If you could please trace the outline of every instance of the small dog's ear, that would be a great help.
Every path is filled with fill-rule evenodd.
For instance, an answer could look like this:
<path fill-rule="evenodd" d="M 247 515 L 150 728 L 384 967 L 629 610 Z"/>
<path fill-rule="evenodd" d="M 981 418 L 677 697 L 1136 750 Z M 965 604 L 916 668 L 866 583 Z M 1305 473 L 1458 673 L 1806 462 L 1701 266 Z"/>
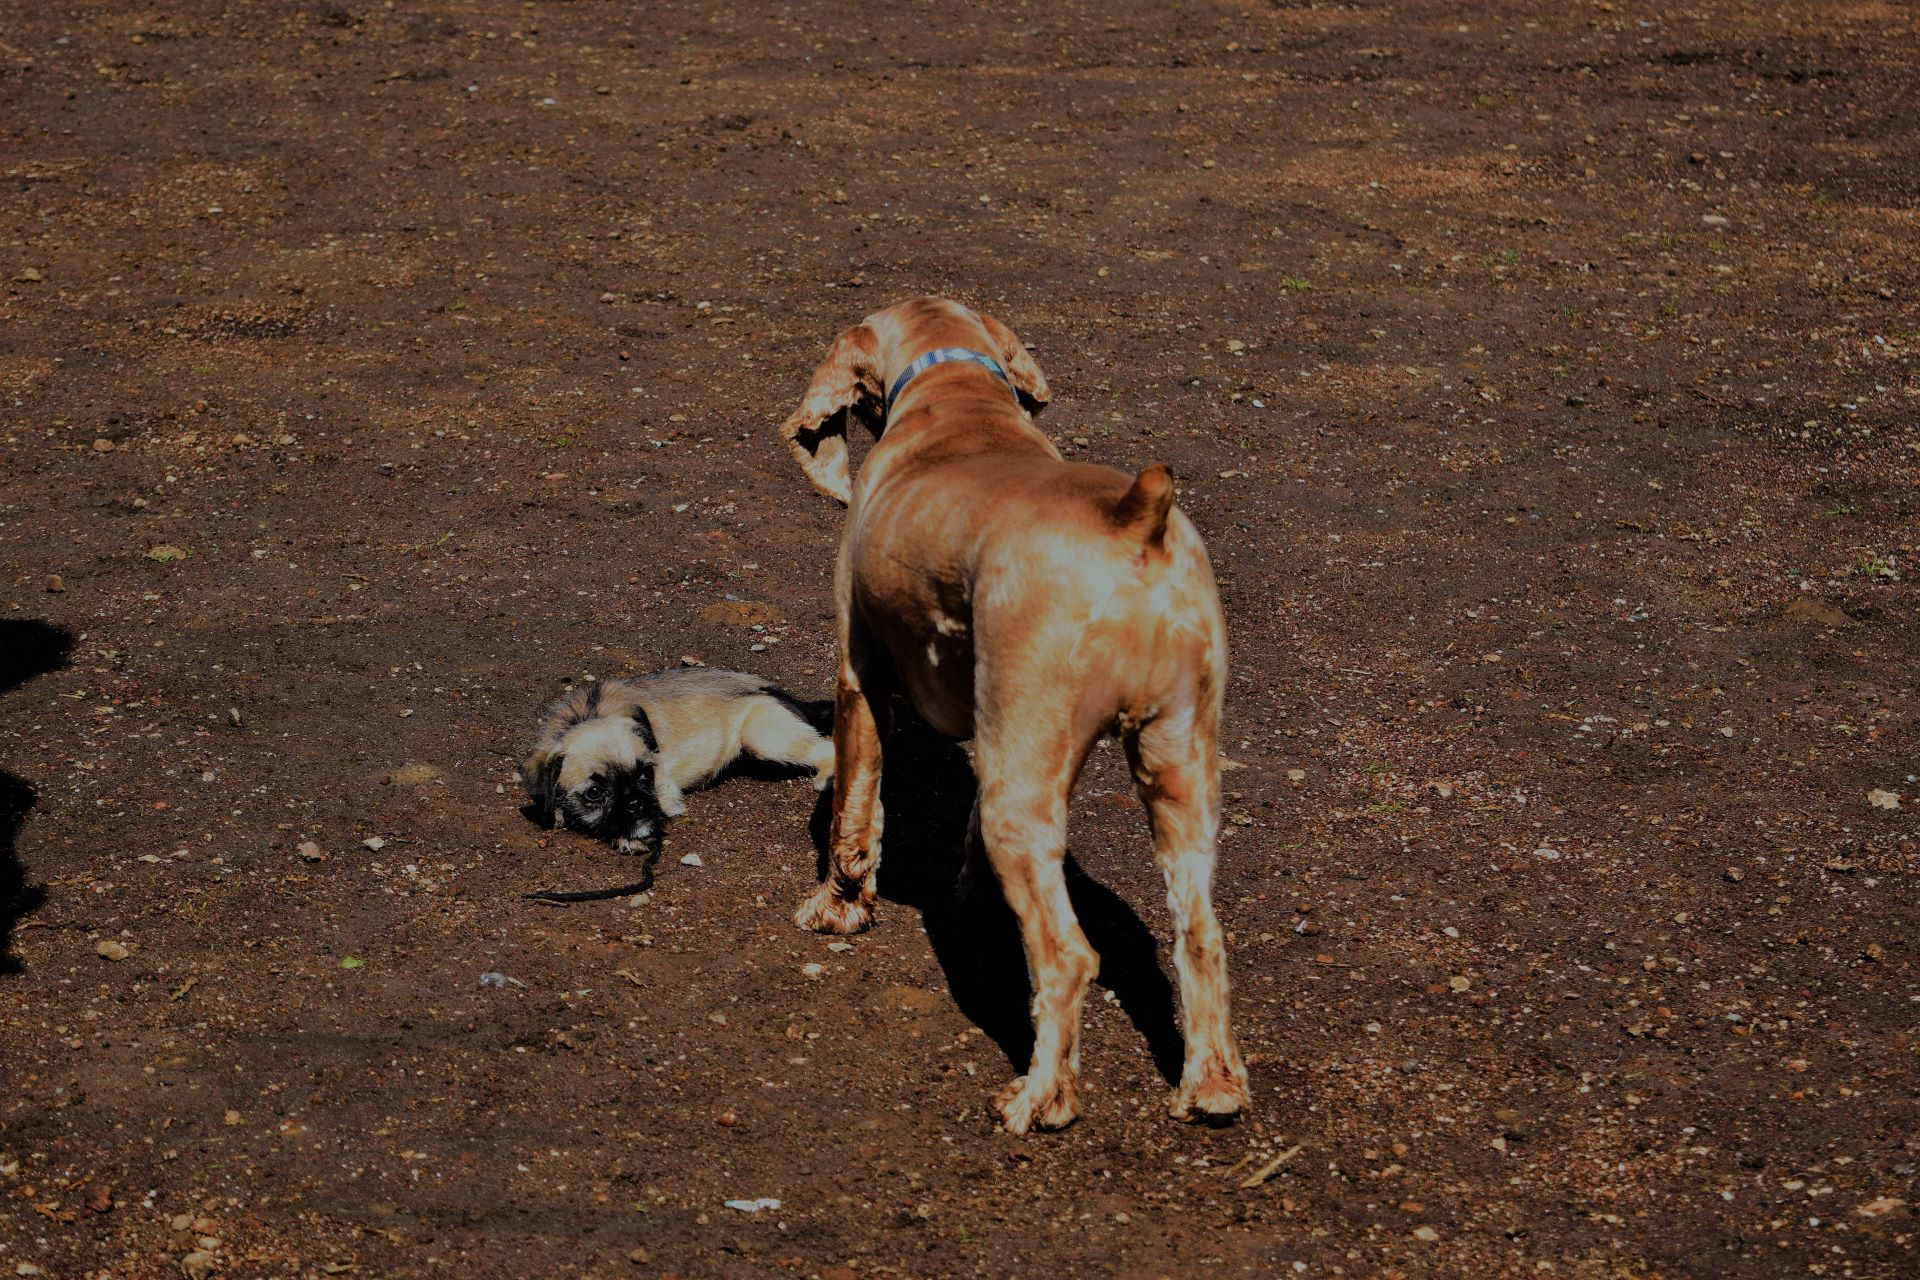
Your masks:
<path fill-rule="evenodd" d="M 1046 379 L 1024 344 L 1009 328 L 994 318 L 978 312 L 980 319 L 999 348 L 998 352 L 1020 404 L 1031 418 L 1047 406 L 1051 397 Z"/>
<path fill-rule="evenodd" d="M 544 827 L 552 827 L 554 797 L 564 756 L 558 752 L 530 755 L 520 768 L 520 779 L 528 794 L 528 803 L 523 811 Z"/>
<path fill-rule="evenodd" d="M 884 395 L 878 363 L 878 336 L 864 324 L 842 332 L 816 371 L 799 408 L 783 424 L 780 432 L 815 488 L 845 505 L 850 501 L 851 483 L 846 435 L 848 415 L 856 416 L 876 437 L 881 429 Z"/>

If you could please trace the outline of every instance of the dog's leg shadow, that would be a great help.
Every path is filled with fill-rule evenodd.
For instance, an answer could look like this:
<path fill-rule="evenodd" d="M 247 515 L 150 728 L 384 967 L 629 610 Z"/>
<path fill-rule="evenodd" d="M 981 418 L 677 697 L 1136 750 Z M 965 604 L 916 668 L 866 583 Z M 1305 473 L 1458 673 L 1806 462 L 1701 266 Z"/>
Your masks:
<path fill-rule="evenodd" d="M 22 777 L 0 769 L 0 975 L 17 974 L 25 968 L 11 947 L 16 926 L 46 902 L 46 886 L 30 883 L 16 851 L 18 836 L 37 800 L 36 790 Z M 63 628 L 38 620 L 11 619 L 0 622 L 0 695 L 39 676 L 66 667 L 75 637 Z"/>
<path fill-rule="evenodd" d="M 1066 863 L 1068 891 L 1083 930 L 1101 961 L 1095 982 L 1111 992 L 1148 1047 L 1157 1070 L 1170 1085 L 1181 1078 L 1186 1047 L 1177 1016 L 1173 987 L 1159 959 L 1159 944 L 1151 930 L 1123 898 L 1087 874 L 1070 854 Z"/>

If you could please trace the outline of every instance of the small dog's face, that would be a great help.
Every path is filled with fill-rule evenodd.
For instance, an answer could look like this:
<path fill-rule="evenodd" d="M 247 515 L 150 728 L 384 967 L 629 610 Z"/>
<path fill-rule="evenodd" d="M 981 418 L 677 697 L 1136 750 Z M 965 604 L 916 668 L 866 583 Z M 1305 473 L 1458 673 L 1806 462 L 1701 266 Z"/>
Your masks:
<path fill-rule="evenodd" d="M 538 819 L 608 842 L 648 842 L 662 835 L 667 818 L 656 793 L 656 761 L 629 718 L 609 715 L 572 727 L 550 753 L 530 759 L 522 769 L 522 780 L 529 793 L 530 805 Z"/>

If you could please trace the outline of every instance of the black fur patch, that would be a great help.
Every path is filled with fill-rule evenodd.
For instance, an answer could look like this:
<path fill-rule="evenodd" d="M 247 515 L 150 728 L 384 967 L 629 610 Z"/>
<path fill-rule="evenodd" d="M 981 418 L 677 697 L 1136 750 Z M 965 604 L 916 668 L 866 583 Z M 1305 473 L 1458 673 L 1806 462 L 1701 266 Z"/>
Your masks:
<path fill-rule="evenodd" d="M 658 754 L 658 742 L 650 719 L 644 707 L 636 702 L 630 716 L 647 751 Z"/>
<path fill-rule="evenodd" d="M 532 817 L 544 827 L 552 827 L 554 819 L 553 810 L 559 775 L 564 758 L 557 754 L 548 758 L 532 777 L 523 776 L 522 780 L 527 790 L 529 802 L 526 808 Z"/>

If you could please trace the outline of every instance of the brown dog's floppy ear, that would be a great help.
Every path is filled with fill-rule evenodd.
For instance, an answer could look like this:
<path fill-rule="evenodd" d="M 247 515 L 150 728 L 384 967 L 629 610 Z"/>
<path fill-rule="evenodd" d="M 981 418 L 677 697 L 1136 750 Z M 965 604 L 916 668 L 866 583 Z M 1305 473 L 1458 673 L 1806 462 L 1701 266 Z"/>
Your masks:
<path fill-rule="evenodd" d="M 848 415 L 855 416 L 877 436 L 880 432 L 884 390 L 878 365 L 878 336 L 864 324 L 842 332 L 817 370 L 799 408 L 782 424 L 781 432 L 793 454 L 815 487 L 844 505 L 850 501 L 851 482 L 846 435 Z"/>
<path fill-rule="evenodd" d="M 988 315 L 980 313 L 979 317 L 999 348 L 998 353 L 1022 408 L 1031 416 L 1037 415 L 1050 401 L 1050 393 L 1046 379 L 1023 343 L 1007 326 Z"/>

